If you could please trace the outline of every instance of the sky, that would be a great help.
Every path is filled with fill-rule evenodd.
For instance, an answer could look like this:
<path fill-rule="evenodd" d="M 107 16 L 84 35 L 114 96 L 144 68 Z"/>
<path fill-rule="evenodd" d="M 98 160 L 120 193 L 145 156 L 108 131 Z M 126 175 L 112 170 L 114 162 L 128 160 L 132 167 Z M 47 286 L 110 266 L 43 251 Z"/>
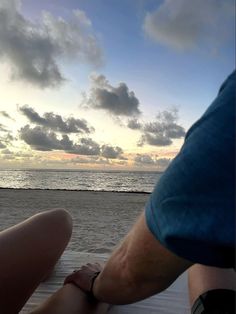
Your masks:
<path fill-rule="evenodd" d="M 235 41 L 234 36 L 235 13 L 234 0 L 124 0 L 120 1 L 90 0 L 40 0 L 0 0 L 0 169 L 28 169 L 32 168 L 65 169 L 138 170 L 163 171 L 178 153 L 184 141 L 185 134 L 194 122 L 198 120 L 216 96 L 221 84 L 235 67 Z"/>

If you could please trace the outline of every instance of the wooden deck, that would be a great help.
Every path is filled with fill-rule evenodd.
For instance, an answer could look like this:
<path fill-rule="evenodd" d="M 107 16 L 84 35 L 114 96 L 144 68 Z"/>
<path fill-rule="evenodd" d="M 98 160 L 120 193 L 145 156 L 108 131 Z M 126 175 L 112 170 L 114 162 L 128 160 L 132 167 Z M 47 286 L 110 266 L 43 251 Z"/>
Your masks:
<path fill-rule="evenodd" d="M 120 306 L 114 306 L 110 309 L 109 314 L 161 314 L 189 314 L 190 310 L 188 302 L 187 281 L 187 276 L 185 273 L 177 279 L 176 282 L 165 291 L 148 299 L 130 305 Z M 45 282 L 40 285 L 21 312 L 21 314 L 25 314 L 29 312 L 59 288 L 62 284 L 66 276 L 72 271 L 79 268 L 79 266 L 88 262 L 94 262 L 96 261 L 101 262 L 107 259 L 106 255 L 91 254 L 66 251 L 56 266 L 52 276 Z"/>

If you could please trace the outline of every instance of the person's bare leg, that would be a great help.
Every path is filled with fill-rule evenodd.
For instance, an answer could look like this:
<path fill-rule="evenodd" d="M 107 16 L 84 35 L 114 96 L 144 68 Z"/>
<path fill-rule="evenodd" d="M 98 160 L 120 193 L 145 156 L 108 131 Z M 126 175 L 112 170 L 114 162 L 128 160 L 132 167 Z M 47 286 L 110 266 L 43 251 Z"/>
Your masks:
<path fill-rule="evenodd" d="M 72 230 L 72 221 L 70 216 L 64 209 L 57 209 L 40 213 L 15 226 L 0 232 L 0 314 L 15 314 L 19 312 L 38 285 L 52 268 L 60 257 L 69 241 Z"/>
<path fill-rule="evenodd" d="M 226 269 L 206 266 L 198 264 L 196 264 L 189 268 L 188 273 L 189 294 L 191 307 L 198 297 L 202 294 L 210 290 L 219 289 L 225 289 L 236 290 L 236 272 L 232 269 Z"/>
<path fill-rule="evenodd" d="M 99 302 L 92 304 L 88 302 L 88 299 L 84 292 L 72 284 L 67 284 L 64 286 L 53 295 L 43 304 L 32 312 L 31 314 L 86 314 L 104 314 L 108 312 L 109 306 L 108 304 Z"/>

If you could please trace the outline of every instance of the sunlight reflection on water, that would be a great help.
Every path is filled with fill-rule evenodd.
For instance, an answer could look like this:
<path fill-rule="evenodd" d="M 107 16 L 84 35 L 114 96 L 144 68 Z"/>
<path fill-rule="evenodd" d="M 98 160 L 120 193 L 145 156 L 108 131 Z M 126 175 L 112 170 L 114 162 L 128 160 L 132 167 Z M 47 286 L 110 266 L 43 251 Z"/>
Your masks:
<path fill-rule="evenodd" d="M 109 191 L 128 191 L 151 192 L 157 180 L 161 177 L 161 173 L 153 172 L 124 172 L 80 171 L 67 171 L 45 170 L 0 170 L 0 187 L 5 188 L 21 188 L 25 189 L 29 188 L 36 189 L 49 189 L 82 190 Z"/>

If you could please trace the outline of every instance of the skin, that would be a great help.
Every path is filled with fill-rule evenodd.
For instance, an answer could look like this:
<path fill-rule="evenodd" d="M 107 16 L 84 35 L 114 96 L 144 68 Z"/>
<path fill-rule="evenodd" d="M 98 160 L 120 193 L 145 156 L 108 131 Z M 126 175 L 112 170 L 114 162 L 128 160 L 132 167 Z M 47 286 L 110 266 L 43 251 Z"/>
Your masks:
<path fill-rule="evenodd" d="M 68 212 L 62 209 L 56 209 L 40 213 L 15 226 L 0 232 L 0 306 L 0 313 L 5 314 L 14 314 L 19 313 L 23 306 L 39 284 L 48 274 L 60 257 L 69 241 L 72 230 L 72 220 Z"/>
<path fill-rule="evenodd" d="M 81 313 L 86 314 L 102 314 L 107 312 L 109 305 L 101 302 L 90 304 L 87 297 L 85 293 L 72 284 L 67 284 L 60 289 L 54 294 L 43 304 L 32 312 L 30 313 L 33 314 L 77 314 Z"/>
<path fill-rule="evenodd" d="M 32 312 L 36 314 L 42 313 L 49 314 L 55 313 L 60 314 L 72 314 L 76 313 L 91 314 L 100 314 L 107 313 L 110 304 L 125 304 L 138 301 L 160 292 L 167 288 L 180 274 L 193 264 L 175 255 L 163 247 L 155 238 L 147 227 L 144 212 L 121 244 L 113 253 L 104 267 L 96 263 L 84 265 L 77 274 L 77 279 L 80 289 L 71 283 L 65 285 L 54 294 L 43 304 Z M 1 260 L 0 267 L 0 312 L 4 314 L 14 314 L 19 312 L 34 290 L 50 271 L 64 250 L 71 236 L 72 224 L 69 214 L 61 209 L 38 214 L 20 224 L 0 233 L 0 244 L 1 248 L 0 255 Z M 225 270 L 199 265 L 195 265 L 189 269 L 189 281 L 191 304 L 202 293 L 209 289 L 222 288 L 235 289 L 235 273 L 231 270 Z M 90 303 L 85 292 L 91 289 L 91 279 L 96 271 L 102 271 L 93 284 L 93 293 L 100 302 Z M 59 228 L 61 232 L 57 232 L 55 225 Z"/>
<path fill-rule="evenodd" d="M 151 233 L 146 224 L 145 215 L 143 212 L 140 217 L 129 233 L 118 248 L 114 251 L 100 274 L 94 282 L 93 293 L 98 300 L 112 304 L 126 304 L 138 301 L 160 292 L 167 288 L 170 284 L 174 282 L 179 275 L 192 265 L 192 263 L 175 255 L 162 246 Z M 93 265 L 89 264 L 82 268 L 78 275 L 78 282 L 82 291 L 87 291 L 91 285 L 91 277 L 94 272 Z"/>
<path fill-rule="evenodd" d="M 66 284 L 42 305 L 31 314 L 47 313 L 68 314 L 80 313 L 101 314 L 106 313 L 109 307 L 108 304 L 127 304 L 141 300 L 159 292 L 165 289 L 184 271 L 191 266 L 191 262 L 185 260 L 173 254 L 166 249 L 156 240 L 147 227 L 144 213 L 143 213 L 121 244 L 113 253 L 103 268 L 98 263 L 83 265 L 76 275 L 76 279 L 81 289 L 72 284 Z M 91 289 L 91 279 L 96 271 L 102 271 L 96 279 L 94 283 L 93 290 L 94 295 L 100 301 L 94 304 L 89 303 L 85 293 Z"/>
<path fill-rule="evenodd" d="M 216 289 L 223 289 L 232 290 L 236 291 L 236 273 L 234 269 L 227 269 L 214 267 L 204 266 L 206 265 L 195 264 L 190 268 L 188 272 L 188 276 L 189 294 L 190 304 L 193 305 L 197 298 L 202 294 L 208 291 Z"/>

